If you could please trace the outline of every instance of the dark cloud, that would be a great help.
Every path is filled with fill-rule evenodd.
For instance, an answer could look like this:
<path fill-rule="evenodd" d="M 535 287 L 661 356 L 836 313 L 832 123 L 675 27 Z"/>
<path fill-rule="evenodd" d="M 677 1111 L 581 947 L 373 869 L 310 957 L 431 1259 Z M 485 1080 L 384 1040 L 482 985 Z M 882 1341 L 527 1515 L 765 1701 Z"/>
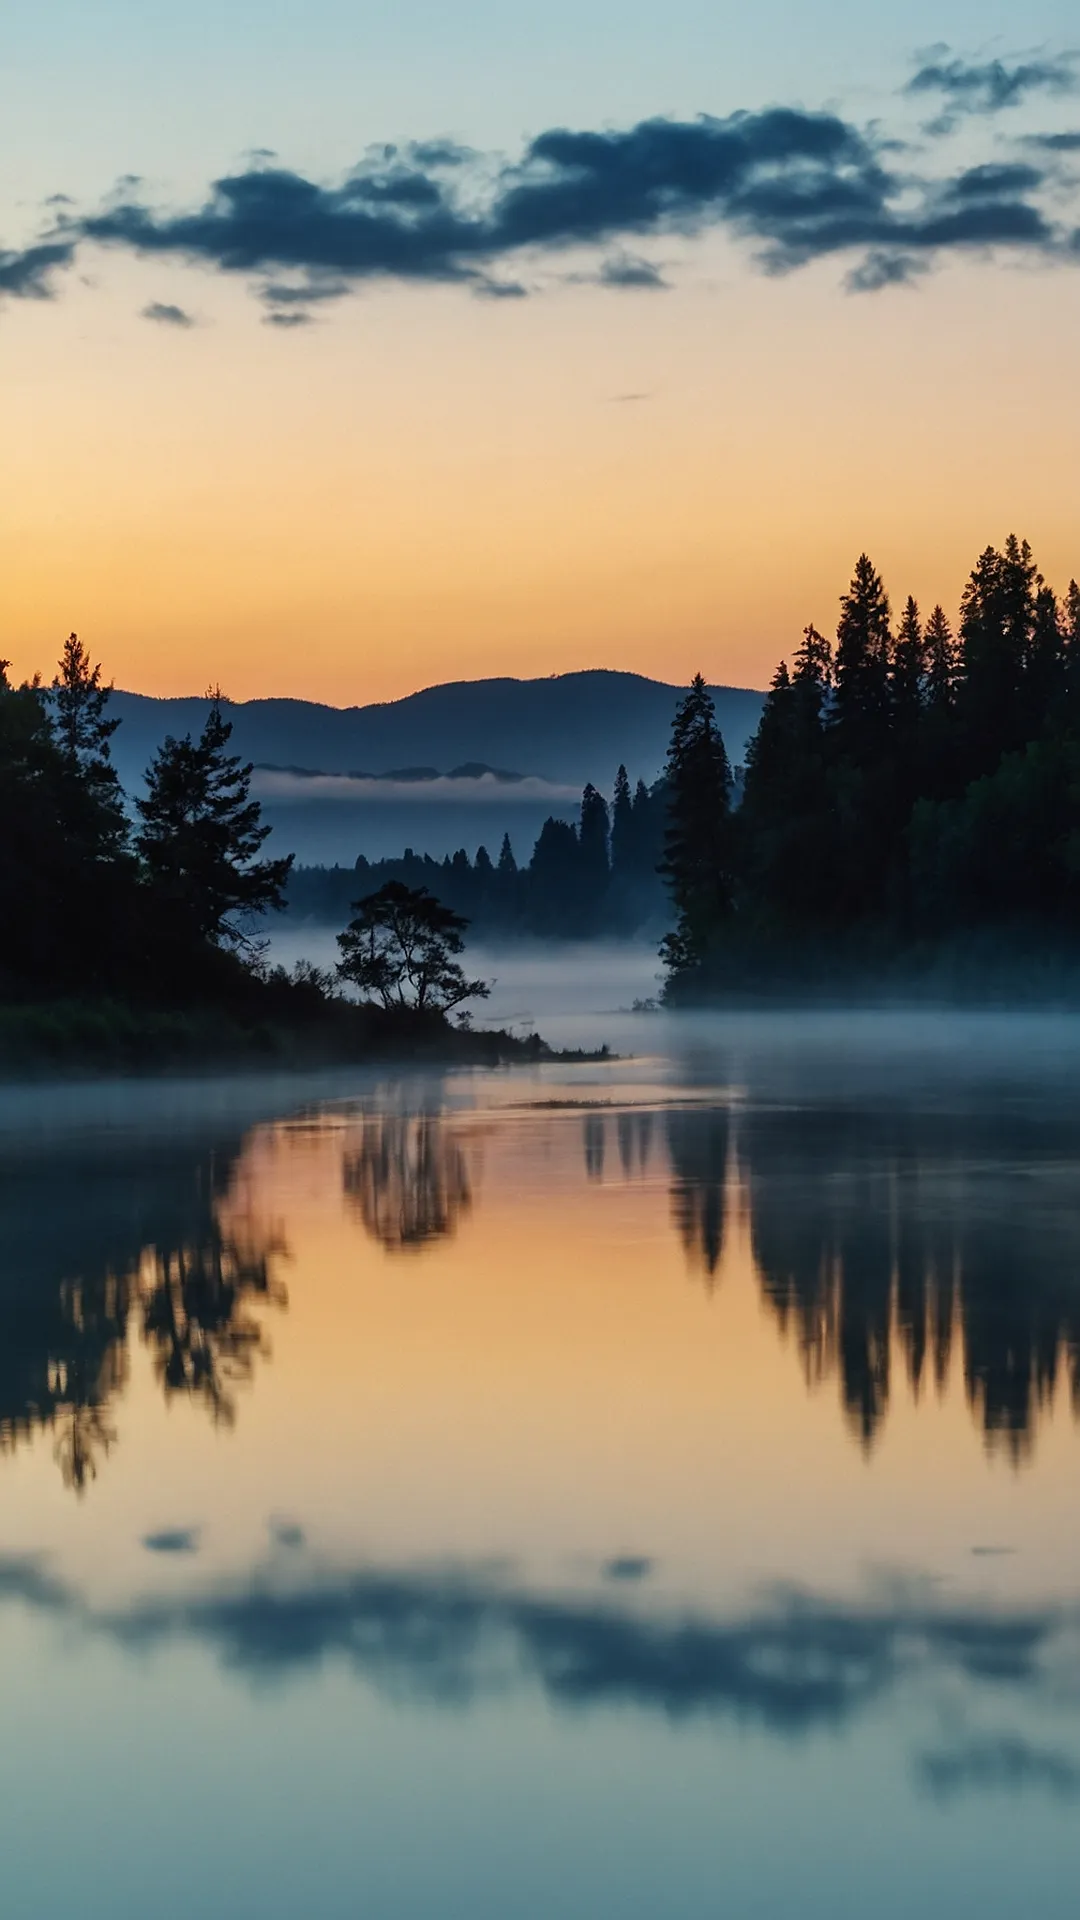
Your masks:
<path fill-rule="evenodd" d="M 961 202 L 1014 200 L 1019 197 L 1036 191 L 1044 185 L 1045 171 L 1024 163 L 981 164 L 966 170 L 947 186 L 946 192 L 954 199 Z"/>
<path fill-rule="evenodd" d="M 1026 136 L 1024 144 L 1052 154 L 1080 153 L 1080 131 L 1071 130 L 1059 132 Z"/>
<path fill-rule="evenodd" d="M 348 283 L 339 277 L 322 278 L 312 277 L 304 284 L 299 286 L 278 282 L 268 282 L 261 290 L 261 297 L 267 305 L 274 308 L 287 309 L 301 306 L 306 308 L 313 304 L 338 299 L 349 291 Z"/>
<path fill-rule="evenodd" d="M 477 297 L 496 301 L 524 299 L 528 297 L 528 289 L 520 282 L 484 278 L 475 280 L 472 290 Z"/>
<path fill-rule="evenodd" d="M 175 304 L 153 301 L 141 310 L 141 317 L 152 322 L 183 329 L 193 327 L 195 323 L 194 318 L 186 310 Z"/>
<path fill-rule="evenodd" d="M 407 149 L 408 158 L 416 165 L 431 170 L 441 170 L 462 167 L 479 158 L 475 149 L 451 140 L 430 140 L 410 143 Z"/>
<path fill-rule="evenodd" d="M 193 1554 L 198 1551 L 199 1539 L 198 1529 L 167 1529 L 144 1536 L 141 1545 L 148 1551 L 156 1554 L 175 1555 Z"/>
<path fill-rule="evenodd" d="M 578 1597 L 529 1592 L 488 1567 L 323 1569 L 308 1563 L 306 1580 L 283 1580 L 280 1559 L 240 1582 L 177 1595 L 153 1595 L 114 1609 L 98 1609 L 32 1559 L 0 1558 L 0 1602 L 18 1603 L 134 1652 L 182 1642 L 206 1647 L 227 1667 L 257 1680 L 284 1677 L 336 1659 L 369 1684 L 393 1694 L 465 1705 L 511 1683 L 536 1685 L 558 1707 L 577 1710 L 619 1705 L 676 1719 L 699 1715 L 755 1720 L 779 1735 L 844 1725 L 884 1697 L 908 1689 L 920 1675 L 984 1686 L 997 1702 L 1010 1690 L 1019 1698 L 1041 1696 L 1049 1663 L 1075 1657 L 1076 1616 L 1060 1608 L 939 1607 L 915 1591 L 898 1591 L 863 1604 L 825 1599 L 798 1590 L 779 1591 L 749 1611 L 721 1617 L 661 1615 Z"/>
<path fill-rule="evenodd" d="M 286 310 L 275 309 L 264 315 L 264 324 L 283 330 L 293 330 L 306 327 L 313 324 L 314 316 L 299 307 Z"/>
<path fill-rule="evenodd" d="M 913 285 L 917 278 L 928 270 L 928 261 L 910 254 L 873 250 L 865 256 L 847 276 L 846 285 L 851 292 L 876 292 L 888 287 Z"/>
<path fill-rule="evenodd" d="M 618 289 L 668 290 L 669 285 L 658 268 L 646 260 L 636 257 L 624 257 L 604 261 L 597 277 L 602 286 Z"/>
<path fill-rule="evenodd" d="M 303 1528 L 297 1523 L 286 1520 L 272 1520 L 269 1529 L 272 1540 L 277 1546 L 291 1550 L 303 1548 L 305 1542 L 305 1534 Z"/>
<path fill-rule="evenodd" d="M 650 1557 L 632 1555 L 623 1555 L 611 1559 L 603 1564 L 602 1573 L 606 1580 L 616 1582 L 639 1582 L 648 1578 L 654 1570 L 654 1563 Z"/>
<path fill-rule="evenodd" d="M 1063 1802 L 1080 1799 L 1080 1763 L 1059 1749 L 1037 1746 L 1013 1732 L 997 1735 L 976 1735 L 956 1745 L 922 1755 L 917 1769 L 924 1785 L 939 1800 L 950 1801 L 962 1795 L 974 1793 L 1001 1793 L 1013 1796 L 1032 1791 L 1047 1793 Z"/>
<path fill-rule="evenodd" d="M 656 118 L 619 131 L 552 129 L 537 136 L 514 165 L 442 141 L 378 148 L 336 184 L 314 181 L 279 164 L 250 166 L 214 181 L 202 206 L 185 212 L 155 210 L 129 180 L 97 212 L 64 215 L 62 226 L 26 253 L 0 256 L 0 291 L 46 291 L 48 276 L 86 242 L 153 258 L 177 258 L 260 281 L 262 297 L 279 324 L 304 324 L 313 303 L 334 300 L 370 279 L 463 284 L 487 299 L 522 298 L 526 285 L 499 269 L 522 255 L 551 257 L 588 247 L 604 255 L 595 269 L 572 276 L 620 289 L 663 287 L 660 270 L 632 250 L 636 239 L 720 230 L 751 244 L 766 271 L 781 273 L 831 255 L 854 255 L 847 285 L 861 291 L 910 281 L 917 265 L 958 251 L 1008 249 L 1050 259 L 1068 257 L 1068 244 L 1038 198 L 1052 176 L 1031 162 L 984 164 L 950 177 L 911 172 L 911 159 L 879 129 L 862 129 L 838 114 L 778 107 L 686 121 Z M 1073 64 L 1065 58 L 1012 68 L 941 60 L 924 66 L 909 85 L 966 102 L 1004 104 L 1039 85 L 1061 91 L 1072 84 Z"/>
<path fill-rule="evenodd" d="M 75 255 L 75 241 L 43 241 L 22 251 L 0 250 L 0 297 L 47 299 L 53 297 L 52 278 L 59 271 L 71 265 Z"/>
<path fill-rule="evenodd" d="M 1017 106 L 1034 94 L 1064 95 L 1077 90 L 1076 55 L 1068 52 L 1051 57 L 1026 60 L 1010 65 L 998 59 L 982 62 L 942 56 L 925 61 L 909 82 L 906 91 L 913 95 L 936 95 L 945 103 L 941 117 L 932 124 L 934 131 L 948 131 L 960 115 L 994 114 Z"/>

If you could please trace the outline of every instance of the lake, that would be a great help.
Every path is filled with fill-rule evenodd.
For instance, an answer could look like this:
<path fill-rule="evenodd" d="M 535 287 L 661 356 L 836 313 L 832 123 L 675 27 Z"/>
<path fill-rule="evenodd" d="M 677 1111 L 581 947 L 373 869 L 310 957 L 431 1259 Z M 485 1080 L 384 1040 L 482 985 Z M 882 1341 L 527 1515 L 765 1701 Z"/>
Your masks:
<path fill-rule="evenodd" d="M 0 1851 L 6 1912 L 39 1920 L 188 1920 L 678 1917 L 1073 1916 L 1080 1857 L 1080 1023 L 1038 1015 L 631 1016 L 626 976 L 509 979 L 504 991 L 556 1038 L 608 1040 L 622 1056 L 608 1064 L 445 1076 L 338 1074 L 0 1092 Z"/>

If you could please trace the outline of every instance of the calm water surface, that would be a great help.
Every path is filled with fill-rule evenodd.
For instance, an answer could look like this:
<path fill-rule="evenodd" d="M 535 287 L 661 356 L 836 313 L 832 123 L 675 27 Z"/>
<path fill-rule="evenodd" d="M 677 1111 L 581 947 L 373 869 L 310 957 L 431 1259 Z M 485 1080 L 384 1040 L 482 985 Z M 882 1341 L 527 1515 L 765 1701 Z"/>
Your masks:
<path fill-rule="evenodd" d="M 116 1920 L 581 1916 L 1074 1916 L 1080 1860 L 1080 1025 L 1029 1019 L 592 1019 L 635 1057 L 603 1066 L 437 1079 L 344 1077 L 3 1093 L 0 1108 L 0 1865 L 6 1913 Z"/>

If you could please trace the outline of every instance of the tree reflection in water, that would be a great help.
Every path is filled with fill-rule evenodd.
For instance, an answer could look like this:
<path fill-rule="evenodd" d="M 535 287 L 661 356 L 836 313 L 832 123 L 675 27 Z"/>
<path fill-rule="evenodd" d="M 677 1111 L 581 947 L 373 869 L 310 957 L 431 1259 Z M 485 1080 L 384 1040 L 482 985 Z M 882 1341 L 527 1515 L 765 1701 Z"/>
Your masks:
<path fill-rule="evenodd" d="M 1019 1462 L 1031 1451 L 1039 1423 L 1064 1378 L 1080 1418 L 1080 1123 L 1075 1118 L 1014 1115 L 1007 1121 L 990 1108 L 947 1116 L 916 1111 L 751 1106 L 734 1116 L 724 1109 L 672 1108 L 664 1117 L 674 1224 L 692 1265 L 711 1288 L 715 1283 L 734 1206 L 747 1216 L 757 1280 L 781 1330 L 797 1340 L 808 1382 L 837 1379 L 846 1417 L 863 1447 L 873 1444 L 887 1413 L 897 1363 L 916 1396 L 928 1386 L 944 1389 L 955 1355 L 961 1359 L 967 1399 L 988 1441 Z M 604 1168 L 608 1120 L 591 1114 L 584 1141 L 587 1178 Z M 624 1176 L 637 1170 L 630 1115 L 612 1116 Z"/>
<path fill-rule="evenodd" d="M 366 1115 L 360 1125 L 359 1144 L 346 1150 L 343 1171 L 345 1193 L 369 1234 L 389 1252 L 415 1252 L 453 1234 L 473 1203 L 473 1181 L 463 1148 L 439 1112 Z"/>
<path fill-rule="evenodd" d="M 899 1371 L 914 1394 L 945 1386 L 958 1362 L 972 1413 L 989 1442 L 1022 1461 L 1063 1381 L 1080 1418 L 1080 1118 L 995 1113 L 989 1104 L 967 1112 L 752 1105 L 586 1113 L 580 1137 L 587 1180 L 654 1177 L 667 1157 L 673 1224 L 695 1270 L 715 1285 L 736 1208 L 748 1230 L 757 1282 L 780 1331 L 797 1343 L 808 1381 L 835 1380 L 851 1430 L 869 1448 L 882 1427 Z M 83 1490 L 116 1440 L 115 1415 L 137 1341 L 146 1345 L 162 1393 L 194 1400 L 219 1424 L 234 1420 L 237 1394 L 266 1351 L 265 1311 L 288 1304 L 278 1273 L 286 1248 L 245 1199 L 238 1175 L 242 1141 L 215 1145 L 142 1142 L 121 1153 L 87 1146 L 0 1160 L 0 1452 L 47 1428 L 67 1484 Z M 474 1132 L 433 1110 L 367 1114 L 345 1140 L 344 1191 L 366 1232 L 391 1254 L 424 1250 L 453 1235 L 474 1204 L 478 1173 Z"/>
<path fill-rule="evenodd" d="M 1080 1142 L 1072 1128 L 1047 1121 L 1000 1122 L 992 1115 L 871 1115 L 837 1112 L 750 1115 L 740 1142 L 760 1281 L 781 1322 L 793 1329 L 814 1370 L 837 1372 L 846 1411 L 865 1445 L 873 1441 L 888 1406 L 891 1358 L 897 1355 L 915 1394 L 930 1375 L 940 1386 L 958 1347 L 969 1403 L 990 1444 L 1000 1444 L 1016 1461 L 1026 1454 L 1063 1373 L 1068 1378 L 1074 1408 L 1080 1411 L 1080 1215 L 1074 1185 Z"/>
<path fill-rule="evenodd" d="M 94 1477 L 117 1436 L 112 1412 L 129 1379 L 131 1339 L 142 1339 L 166 1397 L 185 1395 L 202 1404 L 217 1423 L 233 1421 L 236 1391 L 268 1348 L 258 1309 L 288 1304 L 275 1268 L 285 1252 L 281 1239 L 241 1206 L 233 1184 L 241 1143 L 231 1141 L 224 1149 L 142 1146 L 121 1157 L 85 1150 L 58 1165 L 50 1161 L 0 1169 L 0 1451 L 9 1451 L 44 1428 L 55 1432 L 55 1455 L 66 1483 L 80 1493 Z"/>

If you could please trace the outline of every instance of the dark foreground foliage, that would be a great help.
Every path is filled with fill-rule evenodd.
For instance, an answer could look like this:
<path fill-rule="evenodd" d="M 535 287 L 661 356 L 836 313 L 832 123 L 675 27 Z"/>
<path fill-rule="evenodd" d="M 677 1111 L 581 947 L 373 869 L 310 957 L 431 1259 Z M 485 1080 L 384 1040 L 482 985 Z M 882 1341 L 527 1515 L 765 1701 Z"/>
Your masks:
<path fill-rule="evenodd" d="M 945 997 L 1080 999 L 1080 588 L 1074 580 L 1060 600 L 1038 571 L 1028 544 L 1010 536 L 1002 550 L 986 549 L 969 577 L 955 629 L 939 605 L 925 621 L 910 597 L 895 622 L 883 581 L 864 554 L 842 599 L 835 645 L 809 626 L 791 664 L 780 663 L 750 747 L 737 809 L 707 691 L 696 681 L 677 715 L 667 770 L 669 833 L 665 868 L 676 919 L 662 952 L 670 970 L 667 998 L 683 1002 L 723 994 L 811 997 L 851 992 Z"/>
<path fill-rule="evenodd" d="M 430 937 L 409 995 L 383 993 L 344 966 L 342 975 L 367 991 L 360 1004 L 342 997 L 331 978 L 303 965 L 293 975 L 267 970 L 253 932 L 266 912 L 281 909 L 292 860 L 262 857 L 268 829 L 248 788 L 252 769 L 228 751 L 231 731 L 225 700 L 213 691 L 200 737 L 165 741 L 152 762 L 132 821 L 110 757 L 109 691 L 75 635 L 70 636 L 51 688 L 35 681 L 14 687 L 0 662 L 0 1074 L 48 1071 L 121 1071 L 250 1064 L 319 1065 L 396 1055 L 481 1064 L 548 1057 L 541 1040 L 472 1031 L 448 1017 L 451 1008 L 487 988 L 457 967 L 465 922 L 426 895 Z"/>
<path fill-rule="evenodd" d="M 110 1073 L 114 1074 L 271 1068 L 318 1068 L 378 1061 L 425 1061 L 442 1066 L 494 1066 L 603 1057 L 581 1053 L 556 1053 L 536 1034 L 520 1037 L 502 1030 L 477 1030 L 453 1024 L 442 1013 L 356 1004 L 322 995 L 310 996 L 292 981 L 270 979 L 265 991 L 245 995 L 243 1002 L 168 1008 L 98 996 L 0 1005 L 0 1078 Z"/>

